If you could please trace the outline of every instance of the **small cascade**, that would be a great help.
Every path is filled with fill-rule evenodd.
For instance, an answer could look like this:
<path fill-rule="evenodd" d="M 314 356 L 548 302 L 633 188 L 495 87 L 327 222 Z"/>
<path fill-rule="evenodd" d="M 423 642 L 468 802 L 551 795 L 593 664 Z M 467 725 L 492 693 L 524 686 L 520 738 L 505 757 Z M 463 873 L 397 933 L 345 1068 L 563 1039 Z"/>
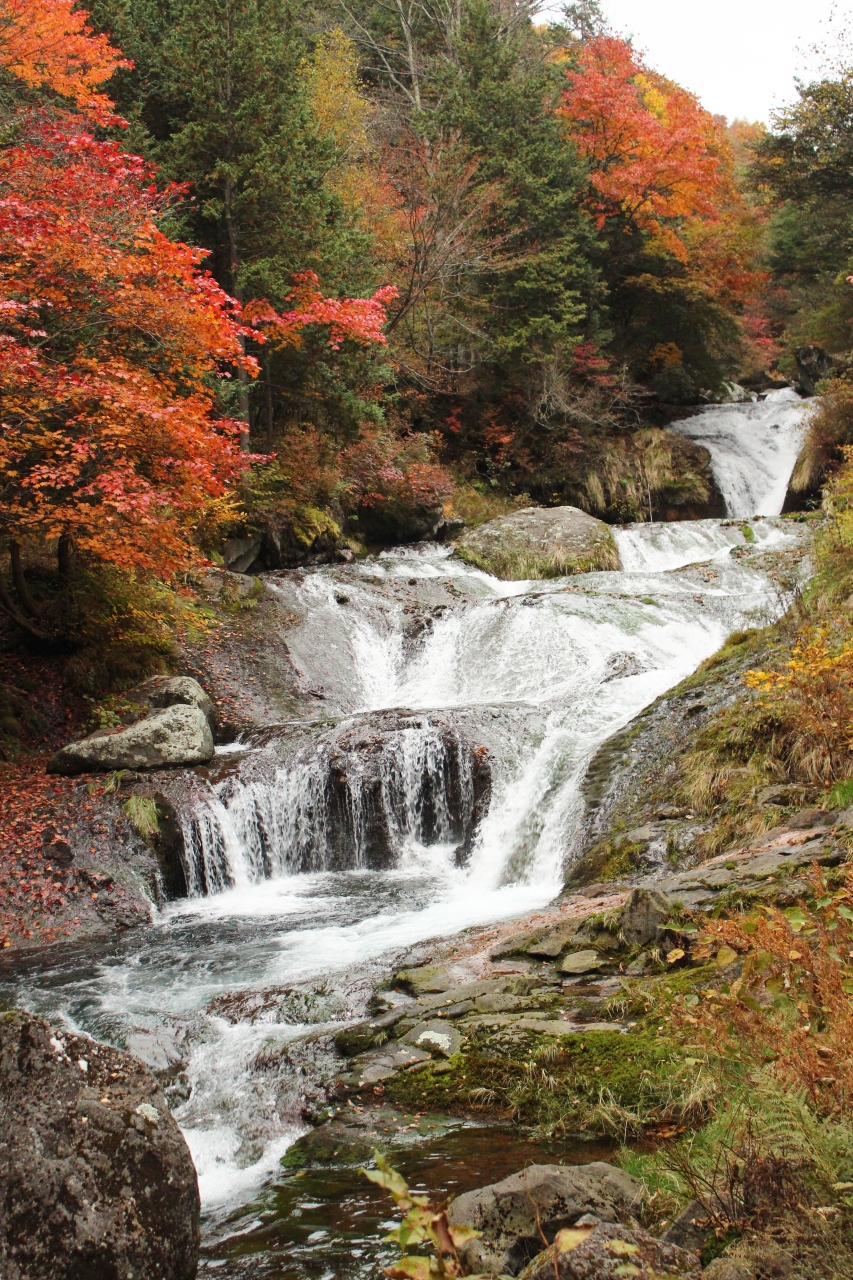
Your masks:
<path fill-rule="evenodd" d="M 208 790 L 183 819 L 189 890 L 194 897 L 252 884 L 274 876 L 309 872 L 388 868 L 397 865 L 411 846 L 446 846 L 460 864 L 465 858 L 491 792 L 491 773 L 487 749 L 476 746 L 446 720 L 423 715 L 383 714 L 353 720 L 300 747 L 282 765 L 275 740 L 250 758 L 249 771 L 230 774 Z"/>
<path fill-rule="evenodd" d="M 753 521 L 713 520 L 639 524 L 614 530 L 623 571 L 631 573 L 657 573 L 675 570 L 700 561 L 724 560 L 734 548 L 756 543 L 768 549 L 783 543 L 785 535 L 777 523 L 761 518 Z"/>
<path fill-rule="evenodd" d="M 709 406 L 696 415 L 672 424 L 671 429 L 705 446 L 711 454 L 713 472 L 730 516 L 738 519 L 778 515 L 782 510 L 790 478 L 800 451 L 813 402 L 803 401 L 792 388 L 770 392 L 762 402 Z"/>

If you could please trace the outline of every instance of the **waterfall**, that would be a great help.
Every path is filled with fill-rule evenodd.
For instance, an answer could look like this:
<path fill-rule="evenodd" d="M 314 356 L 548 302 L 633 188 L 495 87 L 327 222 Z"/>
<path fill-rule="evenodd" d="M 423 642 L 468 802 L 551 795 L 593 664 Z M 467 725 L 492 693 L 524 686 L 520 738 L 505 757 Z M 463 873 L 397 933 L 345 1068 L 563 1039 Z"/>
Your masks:
<path fill-rule="evenodd" d="M 311 872 L 385 868 L 397 865 L 411 846 L 446 846 L 457 860 L 465 856 L 489 795 L 490 775 L 487 751 L 474 748 L 460 731 L 433 717 L 380 715 L 349 721 L 302 747 L 284 765 L 277 762 L 280 745 L 274 738 L 252 758 L 254 778 L 232 774 L 209 790 L 184 817 L 183 826 L 190 895 L 197 896 L 248 885 L 270 877 Z"/>
<path fill-rule="evenodd" d="M 301 621 L 287 634 L 290 652 L 306 687 L 322 695 L 325 722 L 293 725 L 228 761 L 224 776 L 202 789 L 183 818 L 188 882 L 192 896 L 215 894 L 286 875 L 427 866 L 441 850 L 446 865 L 467 866 L 469 882 L 489 892 L 519 882 L 557 888 L 581 824 L 581 785 L 588 761 L 603 741 L 716 648 L 735 627 L 767 620 L 778 608 L 775 591 L 750 561 L 755 555 L 796 541 L 796 531 L 776 519 L 635 525 L 615 532 L 624 569 L 544 582 L 504 583 L 455 559 L 446 548 L 432 546 L 387 553 L 360 565 L 269 577 L 268 586 Z"/>
<path fill-rule="evenodd" d="M 789 481 L 801 448 L 813 402 L 803 401 L 791 388 L 768 393 L 764 400 L 756 403 L 708 406 L 697 415 L 672 424 L 671 429 L 705 446 L 711 454 L 713 472 L 730 516 L 737 518 L 778 515 L 782 509 Z"/>
<path fill-rule="evenodd" d="M 796 552 L 803 526 L 739 509 L 723 485 L 735 518 L 666 525 L 637 525 L 615 531 L 624 569 L 544 582 L 500 582 L 432 544 L 396 549 L 351 565 L 267 575 L 266 586 L 293 620 L 285 636 L 293 669 L 314 710 L 221 751 L 209 769 L 161 774 L 157 780 L 182 815 L 192 897 L 167 905 L 149 931 L 128 931 L 93 963 L 90 955 L 69 948 L 41 980 L 34 971 L 0 988 L 0 997 L 132 1049 L 164 1075 L 198 1170 L 204 1211 L 224 1216 L 277 1172 L 279 1156 L 304 1126 L 303 1109 L 335 1019 L 365 1016 L 369 993 L 387 973 L 388 955 L 468 928 L 537 910 L 554 898 L 577 851 L 584 819 L 583 780 L 598 746 L 713 653 L 734 629 L 768 623 L 786 605 L 769 573 L 773 551 Z M 759 413 L 803 412 L 801 404 L 781 401 Z M 340 1065 L 329 1058 L 324 1069 L 332 1080 Z"/>

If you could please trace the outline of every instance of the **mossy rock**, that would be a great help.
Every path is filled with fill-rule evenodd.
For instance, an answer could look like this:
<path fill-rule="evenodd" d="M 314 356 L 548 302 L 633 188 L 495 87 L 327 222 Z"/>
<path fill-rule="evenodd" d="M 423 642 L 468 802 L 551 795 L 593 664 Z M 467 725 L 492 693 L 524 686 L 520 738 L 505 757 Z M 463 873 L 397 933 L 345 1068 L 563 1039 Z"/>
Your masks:
<path fill-rule="evenodd" d="M 457 554 L 469 563 L 499 578 L 506 580 L 546 579 L 600 570 L 616 570 L 621 566 L 615 540 L 610 527 L 576 507 L 565 506 L 554 508 L 529 508 L 488 522 L 465 534 L 457 546 Z"/>

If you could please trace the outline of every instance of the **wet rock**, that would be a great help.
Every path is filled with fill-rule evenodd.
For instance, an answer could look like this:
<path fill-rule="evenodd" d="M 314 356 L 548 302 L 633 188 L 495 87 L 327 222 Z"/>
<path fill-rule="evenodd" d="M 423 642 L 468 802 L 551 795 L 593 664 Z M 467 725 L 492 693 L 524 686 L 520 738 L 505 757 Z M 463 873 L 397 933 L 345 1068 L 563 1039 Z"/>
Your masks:
<path fill-rule="evenodd" d="M 560 1229 L 573 1226 L 582 1215 L 593 1214 L 603 1222 L 614 1222 L 629 1217 L 639 1207 L 642 1185 L 627 1173 L 601 1161 L 585 1165 L 534 1165 L 497 1183 L 459 1196 L 451 1204 L 448 1215 L 451 1224 L 469 1226 L 482 1233 L 480 1238 L 468 1242 L 459 1250 L 464 1262 L 474 1272 L 516 1275 L 526 1263 L 540 1252 L 542 1243 L 540 1228 L 551 1241 Z"/>
<path fill-rule="evenodd" d="M 223 543 L 221 550 L 222 558 L 227 569 L 235 573 L 243 574 L 248 572 L 258 558 L 261 548 L 262 540 L 260 535 L 249 534 L 230 538 Z"/>
<path fill-rule="evenodd" d="M 564 958 L 558 967 L 560 972 L 567 975 L 578 975 L 592 972 L 602 967 L 605 962 L 599 955 L 597 951 L 591 950 L 584 950 L 571 953 Z"/>
<path fill-rule="evenodd" d="M 53 1029 L 41 1019 L 16 1011 L 0 1015 L 0 1274 L 7 1280 L 191 1280 L 196 1274 L 199 1251 L 199 1198 L 196 1174 L 187 1145 L 151 1072 L 128 1053 Z"/>
<path fill-rule="evenodd" d="M 579 921 L 573 920 L 524 945 L 523 950 L 526 954 L 539 959 L 557 959 L 570 944 L 580 925 Z"/>
<path fill-rule="evenodd" d="M 358 1089 L 377 1084 L 394 1076 L 407 1067 L 430 1060 L 430 1052 L 412 1045 L 404 1044 L 396 1044 L 385 1048 L 380 1048 L 358 1056 L 352 1062 L 353 1071 L 340 1076 L 342 1082 Z"/>
<path fill-rule="evenodd" d="M 450 1126 L 447 1118 L 415 1116 L 391 1109 L 384 1109 L 380 1111 L 358 1112 L 351 1108 L 345 1108 L 333 1119 L 304 1135 L 288 1149 L 281 1161 L 282 1166 L 290 1169 L 299 1167 L 360 1164 L 369 1162 L 375 1149 L 415 1144 L 428 1136 L 435 1137 L 447 1131 Z"/>
<path fill-rule="evenodd" d="M 839 362 L 822 348 L 816 345 L 804 345 L 794 349 L 794 356 L 796 363 L 799 382 L 804 392 L 808 395 L 815 395 L 818 383 L 829 376 L 838 367 Z"/>
<path fill-rule="evenodd" d="M 146 793 L 135 790 L 134 794 L 153 803 L 156 813 L 156 830 L 145 830 L 143 837 L 157 859 L 163 895 L 168 901 L 184 897 L 188 894 L 185 844 L 182 825 L 176 807 L 162 792 Z"/>
<path fill-rule="evenodd" d="M 555 508 L 528 508 L 488 522 L 465 534 L 457 545 L 457 553 L 465 560 L 502 579 L 543 579 L 589 571 L 619 568 L 619 557 L 612 531 L 607 525 L 575 507 L 564 506 Z"/>
<path fill-rule="evenodd" d="M 404 1036 L 402 1043 L 412 1045 L 419 1049 L 432 1053 L 436 1053 L 445 1058 L 450 1058 L 460 1051 L 462 1039 L 460 1032 L 454 1027 L 437 1020 L 417 1025 Z"/>
<path fill-rule="evenodd" d="M 420 995 L 430 993 L 445 993 L 452 985 L 452 981 L 446 969 L 439 966 L 425 965 L 420 967 L 401 970 L 394 974 L 393 983 L 414 995 Z"/>
<path fill-rule="evenodd" d="M 391 1031 L 405 1015 L 406 1009 L 395 1009 L 368 1021 L 338 1031 L 334 1037 L 335 1046 L 343 1055 L 352 1057 L 384 1044 L 389 1039 Z"/>
<path fill-rule="evenodd" d="M 354 848 L 365 865 L 378 870 L 396 865 L 402 839 L 411 835 L 423 843 L 455 844 L 457 862 L 465 861 L 491 797 L 491 766 L 488 751 L 472 742 L 446 718 L 385 712 L 361 718 L 356 725 L 338 730 L 320 750 L 326 766 L 324 826 L 328 869 L 350 866 Z M 410 830 L 414 814 L 417 830 Z"/>
<path fill-rule="evenodd" d="M 101 730 L 78 742 L 72 743 L 56 752 L 48 764 L 48 773 L 73 775 L 90 772 L 193 765 L 207 762 L 213 758 L 215 749 L 209 724 L 203 712 L 196 706 L 176 705 L 155 712 L 144 719 L 124 728 Z"/>
<path fill-rule="evenodd" d="M 700 1253 L 712 1229 L 711 1219 L 707 1208 L 699 1201 L 694 1199 L 680 1212 L 664 1233 L 662 1240 Z"/>
<path fill-rule="evenodd" d="M 521 1273 L 521 1280 L 607 1280 L 618 1277 L 637 1275 L 666 1277 L 670 1280 L 698 1280 L 703 1275 L 698 1255 L 658 1239 L 642 1229 L 602 1223 L 592 1229 L 586 1239 L 578 1243 L 576 1236 L 569 1233 L 562 1237 L 558 1236 L 554 1246 L 538 1255 Z"/>
<path fill-rule="evenodd" d="M 672 914 L 672 904 L 669 898 L 663 893 L 654 889 L 635 888 L 631 893 L 619 916 L 619 932 L 629 946 L 647 946 L 656 939 L 659 931 Z"/>

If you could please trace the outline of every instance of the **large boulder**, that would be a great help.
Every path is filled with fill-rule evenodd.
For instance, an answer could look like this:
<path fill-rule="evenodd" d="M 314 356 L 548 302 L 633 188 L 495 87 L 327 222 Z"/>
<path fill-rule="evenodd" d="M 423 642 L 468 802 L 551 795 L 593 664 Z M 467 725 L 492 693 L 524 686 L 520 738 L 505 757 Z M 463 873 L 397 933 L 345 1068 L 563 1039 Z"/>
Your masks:
<path fill-rule="evenodd" d="M 466 533 L 457 545 L 457 553 L 468 562 L 500 578 L 512 580 L 551 578 L 598 570 L 614 570 L 620 567 L 618 551 L 611 529 L 603 522 L 572 506 L 553 508 L 527 508 L 488 522 Z"/>
<path fill-rule="evenodd" d="M 453 1201 L 448 1214 L 450 1224 L 468 1226 L 481 1233 L 480 1237 L 466 1243 L 459 1252 L 470 1271 L 498 1275 L 517 1275 L 528 1261 L 542 1250 L 542 1231 L 550 1243 L 560 1230 L 571 1227 L 581 1218 L 589 1214 L 602 1221 L 615 1222 L 631 1217 L 639 1207 L 642 1185 L 629 1174 L 602 1161 L 584 1165 L 534 1165 L 495 1184 L 463 1194 Z"/>
<path fill-rule="evenodd" d="M 642 1229 L 602 1223 L 594 1228 L 585 1239 L 578 1240 L 577 1236 L 569 1232 L 562 1238 L 558 1237 L 549 1249 L 542 1251 L 522 1272 L 521 1280 L 609 1280 L 627 1276 L 659 1277 L 668 1280 L 700 1280 L 701 1264 L 697 1254 L 656 1238 Z"/>
<path fill-rule="evenodd" d="M 162 709 L 178 705 L 194 706 L 199 708 L 210 721 L 214 713 L 214 704 L 199 682 L 189 676 L 153 676 L 127 695 L 129 699 L 140 702 L 150 709 Z"/>
<path fill-rule="evenodd" d="M 15 1010 L 0 1016 L 0 1274 L 4 1280 L 193 1280 L 198 1264 L 200 1207 L 197 1179 L 190 1151 L 151 1072 L 128 1053 L 53 1029 L 40 1018 Z"/>
<path fill-rule="evenodd" d="M 198 706 L 174 705 L 159 710 L 129 726 L 99 731 L 78 742 L 69 744 L 55 753 L 48 765 L 48 772 L 69 775 L 92 772 L 194 765 L 209 762 L 216 753 L 208 718 Z"/>

